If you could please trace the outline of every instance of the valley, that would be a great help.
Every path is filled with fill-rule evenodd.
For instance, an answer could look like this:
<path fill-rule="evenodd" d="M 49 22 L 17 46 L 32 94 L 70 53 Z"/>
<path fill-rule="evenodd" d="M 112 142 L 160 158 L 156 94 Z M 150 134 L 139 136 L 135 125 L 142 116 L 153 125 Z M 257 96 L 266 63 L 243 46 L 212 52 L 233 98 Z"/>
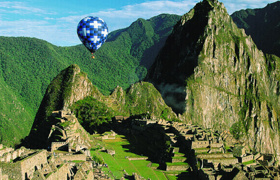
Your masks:
<path fill-rule="evenodd" d="M 236 179 L 280 179 L 280 62 L 278 46 L 279 37 L 275 36 L 274 41 L 264 43 L 264 48 L 261 44 L 263 40 L 251 27 L 255 17 L 262 20 L 258 26 L 271 26 L 270 31 L 260 28 L 258 32 L 271 35 L 278 30 L 279 19 L 274 17 L 280 2 L 270 4 L 261 10 L 249 10 L 237 12 L 230 16 L 223 3 L 216 0 L 203 0 L 195 5 L 190 11 L 182 16 L 162 14 L 147 20 L 140 18 L 128 27 L 110 33 L 107 41 L 95 55 L 93 61 L 82 46 L 66 47 L 58 47 L 42 40 L 24 37 L 0 37 L 0 90 L 0 179 L 46 180 L 69 179 L 79 180 L 86 179 L 170 180 L 207 179 L 215 180 Z"/>

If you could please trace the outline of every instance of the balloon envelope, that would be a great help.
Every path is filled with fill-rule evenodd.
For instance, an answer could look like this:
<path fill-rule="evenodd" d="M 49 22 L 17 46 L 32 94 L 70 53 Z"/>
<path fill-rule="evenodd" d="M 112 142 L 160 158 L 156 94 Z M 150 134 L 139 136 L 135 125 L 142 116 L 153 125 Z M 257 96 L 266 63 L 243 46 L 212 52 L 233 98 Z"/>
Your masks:
<path fill-rule="evenodd" d="M 89 16 L 90 17 L 86 17 L 79 22 L 77 29 L 77 33 L 82 43 L 86 46 L 89 51 L 93 53 L 98 49 L 100 48 L 102 44 L 106 41 L 108 33 L 108 29 L 107 24 L 101 19 L 102 18 Z"/>

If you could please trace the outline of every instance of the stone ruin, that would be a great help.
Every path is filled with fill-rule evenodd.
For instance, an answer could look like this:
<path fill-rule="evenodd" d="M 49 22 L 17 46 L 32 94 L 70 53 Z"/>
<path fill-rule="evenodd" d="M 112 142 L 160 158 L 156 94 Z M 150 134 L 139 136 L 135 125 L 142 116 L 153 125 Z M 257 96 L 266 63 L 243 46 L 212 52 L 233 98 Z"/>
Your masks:
<path fill-rule="evenodd" d="M 171 126 L 175 132 L 165 134 L 173 140 L 180 137 L 184 140 L 179 143 L 186 144 L 179 147 L 187 147 L 188 151 L 187 154 L 191 154 L 191 151 L 195 152 L 196 160 L 201 162 L 200 167 L 197 172 L 202 179 L 266 179 L 280 179 L 279 173 L 280 169 L 274 166 L 276 158 L 271 155 L 267 155 L 259 153 L 253 153 L 248 150 L 249 148 L 243 144 L 239 144 L 228 131 L 223 131 L 219 134 L 212 129 L 203 129 L 195 125 L 164 121 L 160 119 L 157 123 L 161 125 L 166 129 Z M 179 152 L 179 148 L 174 148 L 174 150 Z M 230 151 L 225 146 L 226 144 Z"/>
<path fill-rule="evenodd" d="M 51 142 L 50 151 L 44 150 L 37 150 L 27 149 L 23 147 L 16 149 L 5 147 L 0 144 L 0 180 L 7 180 L 11 179 L 20 180 L 49 180 L 66 179 L 64 180 L 72 179 L 79 180 L 86 179 L 84 180 L 101 179 L 109 179 L 94 162 L 91 157 L 90 152 L 90 138 L 87 132 L 80 125 L 74 115 L 67 111 L 54 111 L 53 116 L 60 118 L 60 123 L 64 123 L 69 122 L 68 126 L 55 126 L 51 129 L 49 137 L 50 137 L 54 131 L 58 131 L 62 133 L 61 142 Z"/>
<path fill-rule="evenodd" d="M 52 142 L 51 145 L 51 150 L 52 152 L 56 150 L 66 150 L 69 152 L 77 152 L 81 150 L 89 149 L 91 140 L 89 133 L 84 130 L 84 129 L 79 123 L 77 119 L 74 114 L 73 115 L 70 111 L 66 111 L 60 110 L 62 111 L 54 111 L 51 116 L 58 118 L 60 122 L 58 125 L 53 125 L 50 131 L 48 138 L 50 139 L 55 131 L 59 131 L 62 135 L 61 140 L 63 141 L 57 142 Z"/>

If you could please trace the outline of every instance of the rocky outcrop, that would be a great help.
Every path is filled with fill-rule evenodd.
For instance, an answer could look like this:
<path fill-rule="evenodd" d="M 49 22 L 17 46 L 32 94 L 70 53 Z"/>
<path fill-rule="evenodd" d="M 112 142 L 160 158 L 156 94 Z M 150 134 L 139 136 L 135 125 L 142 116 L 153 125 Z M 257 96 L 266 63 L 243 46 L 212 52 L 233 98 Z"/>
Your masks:
<path fill-rule="evenodd" d="M 225 129 L 229 129 L 237 139 L 248 143 L 252 149 L 265 153 L 272 153 L 276 154 L 280 151 L 279 136 L 279 126 L 278 124 L 280 112 L 279 105 L 280 101 L 279 94 L 279 67 L 280 59 L 276 56 L 264 54 L 262 51 L 258 50 L 251 37 L 246 35 L 244 30 L 238 29 L 227 12 L 223 4 L 215 0 L 205 0 L 196 5 L 190 12 L 184 15 L 174 28 L 172 33 L 167 40 L 165 45 L 157 57 L 156 61 L 148 73 L 147 80 L 153 83 L 161 93 L 166 103 L 172 107 L 179 115 L 182 120 L 189 121 L 203 125 L 205 127 L 212 127 L 218 130 Z"/>
<path fill-rule="evenodd" d="M 172 109 L 166 105 L 160 94 L 152 84 L 147 82 L 141 82 L 134 84 L 126 91 L 118 86 L 110 96 L 105 96 L 99 92 L 97 88 L 90 82 L 85 73 L 81 72 L 79 67 L 76 65 L 72 65 L 61 72 L 51 83 L 48 87 L 36 116 L 31 132 L 24 145 L 28 147 L 45 148 L 48 144 L 48 137 L 53 126 L 57 124 L 57 119 L 52 116 L 52 112 L 58 110 L 67 110 L 73 108 L 73 105 L 80 100 L 84 100 L 87 96 L 93 97 L 91 102 L 102 104 L 102 108 L 107 109 L 105 116 L 109 116 L 112 115 L 112 117 L 117 115 L 134 116 L 144 116 L 152 118 L 162 118 L 172 120 L 177 118 L 176 114 L 172 110 Z M 112 113 L 109 115 L 108 110 L 112 108 Z M 61 135 L 64 137 L 63 132 Z"/>
<path fill-rule="evenodd" d="M 76 65 L 72 65 L 67 68 L 59 73 L 50 84 L 47 89 L 38 111 L 35 120 L 34 124 L 36 124 L 36 121 L 41 121 L 51 115 L 52 111 L 58 110 L 67 109 L 75 102 L 84 98 L 91 95 L 99 100 L 102 95 L 95 86 L 94 87 L 90 81 L 85 73 L 80 71 L 80 68 Z"/>
<path fill-rule="evenodd" d="M 177 115 L 173 112 L 171 108 L 167 106 L 160 94 L 154 86 L 150 83 L 144 81 L 133 84 L 129 89 L 125 90 L 118 86 L 111 95 L 103 99 L 104 102 L 118 113 L 118 115 L 133 116 L 148 116 L 153 119 L 154 118 L 163 118 L 171 120 L 177 119 Z"/>
<path fill-rule="evenodd" d="M 101 96 L 103 96 L 98 90 L 92 83 L 88 78 L 86 74 L 80 71 L 80 68 L 76 65 L 71 65 L 74 67 L 73 70 L 73 76 L 69 85 L 69 96 L 67 96 L 62 100 L 64 101 L 63 108 L 61 108 L 65 110 L 68 109 L 71 105 L 79 100 L 83 99 L 88 96 L 92 96 L 96 98 L 96 99 L 100 99 Z"/>
<path fill-rule="evenodd" d="M 99 92 L 97 88 L 93 86 L 85 73 L 81 72 L 79 67 L 76 65 L 72 65 L 65 69 L 59 74 L 54 79 L 48 87 L 45 94 L 35 118 L 30 134 L 27 139 L 27 143 L 26 146 L 31 147 L 42 148 L 47 145 L 46 141 L 50 130 L 53 124 L 51 118 L 50 118 L 53 111 L 58 110 L 67 110 L 74 103 L 88 96 L 92 96 L 96 98 L 96 99 L 100 99 L 103 95 Z"/>
<path fill-rule="evenodd" d="M 151 117 L 150 118 L 154 119 L 155 118 L 162 118 L 170 120 L 173 120 L 177 118 L 176 114 L 173 112 L 171 108 L 167 106 L 161 96 L 161 95 L 153 85 L 153 84 L 146 82 L 140 82 L 134 84 L 127 90 L 126 97 L 126 105 L 128 108 L 131 116 L 132 115 L 146 114 Z"/>

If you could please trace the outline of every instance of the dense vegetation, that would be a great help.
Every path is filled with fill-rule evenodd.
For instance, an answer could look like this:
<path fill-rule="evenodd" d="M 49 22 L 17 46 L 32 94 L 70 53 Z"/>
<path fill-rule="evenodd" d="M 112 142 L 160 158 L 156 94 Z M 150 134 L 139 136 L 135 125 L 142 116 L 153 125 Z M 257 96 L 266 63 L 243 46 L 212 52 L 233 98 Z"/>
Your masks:
<path fill-rule="evenodd" d="M 57 47 L 45 41 L 34 38 L 18 37 L 0 37 L 0 69 L 0 81 L 2 100 L 0 106 L 2 110 L 0 116 L 1 119 L 0 136 L 7 141 L 2 141 L 3 143 L 13 145 L 28 134 L 36 113 L 44 95 L 47 87 L 55 76 L 62 70 L 72 64 L 76 64 L 81 67 L 82 71 L 86 72 L 89 78 L 96 87 L 104 94 L 108 95 L 118 85 L 126 89 L 132 84 L 144 78 L 148 68 L 164 42 L 166 38 L 171 32 L 173 25 L 178 21 L 180 17 L 176 15 L 171 15 L 163 14 L 148 20 L 139 19 L 127 28 L 115 31 L 109 34 L 107 41 L 96 53 L 96 58 L 92 61 L 90 54 L 84 46 L 80 45 L 69 47 Z M 19 107 L 25 108 L 20 115 L 14 111 Z M 15 124 L 23 125 L 20 128 L 12 127 Z M 15 138 L 11 135 L 14 134 Z"/>
<path fill-rule="evenodd" d="M 95 131 L 102 132 L 102 131 L 106 126 L 106 124 L 110 123 L 110 122 L 112 118 L 115 114 L 113 110 L 105 104 L 101 102 L 90 96 L 82 100 L 76 102 L 71 108 L 71 109 L 75 114 L 78 119 L 80 124 L 91 134 L 95 132 Z M 102 127 L 99 126 L 103 125 L 102 126 Z"/>
<path fill-rule="evenodd" d="M 264 8 L 260 9 L 251 9 L 241 10 L 236 12 L 231 15 L 234 21 L 239 28 L 244 28 L 247 34 L 252 36 L 254 41 L 258 47 L 260 49 L 266 53 L 274 54 L 280 57 L 280 23 L 280 1 L 269 4 Z"/>
<path fill-rule="evenodd" d="M 32 123 L 32 115 L 29 110 L 25 108 L 26 104 L 21 103 L 22 101 L 18 95 L 14 93 L 12 89 L 6 84 L 2 77 L 0 77 L 0 120 L 1 118 L 0 125 L 0 140 L 3 144 L 10 145 L 18 144 L 22 136 L 23 138 L 26 134 L 26 130 L 27 130 L 31 127 Z M 18 121 L 13 121 L 16 119 Z"/>
<path fill-rule="evenodd" d="M 74 64 L 60 72 L 49 85 L 44 96 L 43 100 L 37 113 L 29 136 L 24 140 L 23 144 L 25 147 L 36 148 L 44 148 L 49 143 L 48 138 L 52 126 L 57 124 L 57 120 L 52 114 L 53 111 L 60 110 L 71 109 L 75 114 L 82 126 L 90 133 L 96 132 L 101 133 L 111 129 L 111 121 L 114 116 L 118 115 L 129 116 L 133 116 L 138 118 L 143 117 L 163 118 L 167 120 L 176 120 L 176 116 L 168 106 L 164 102 L 160 94 L 151 83 L 143 82 L 134 83 L 130 88 L 125 91 L 120 87 L 117 87 L 111 95 L 107 96 L 102 95 L 95 86 L 92 85 L 85 72 L 82 72 L 78 66 Z"/>
<path fill-rule="evenodd" d="M 45 41 L 34 38 L 16 37 L 0 37 L 0 81 L 1 95 L 0 106 L 1 110 L 0 117 L 0 142 L 10 145 L 14 145 L 28 134 L 47 87 L 56 75 L 62 70 L 72 64 L 77 64 L 83 71 L 87 73 L 89 78 L 92 82 L 102 93 L 107 95 L 111 93 L 116 86 L 120 86 L 126 90 L 132 84 L 143 79 L 165 41 L 167 37 L 171 32 L 173 27 L 180 18 L 180 16 L 174 15 L 163 14 L 147 20 L 139 19 L 126 28 L 119 30 L 110 33 L 107 41 L 100 50 L 96 52 L 96 58 L 92 61 L 90 54 L 84 46 L 80 45 L 69 47 L 57 47 Z M 244 10 L 234 13 L 232 17 L 239 27 L 245 28 L 247 34 L 250 34 L 259 48 L 266 52 L 275 54 L 280 56 L 280 32 L 279 25 L 280 19 L 279 12 L 280 2 L 269 4 L 265 9 L 254 9 Z M 161 117 L 167 118 L 169 113 L 169 109 L 163 109 Z M 136 109 L 130 109 L 132 114 L 141 112 Z M 133 102 L 128 96 L 128 101 Z"/>
<path fill-rule="evenodd" d="M 114 91 L 114 93 L 110 96 L 105 96 L 101 98 L 103 100 L 98 100 L 93 97 L 89 96 L 82 100 L 78 101 L 72 105 L 71 109 L 75 114 L 81 124 L 88 132 L 92 133 L 97 132 L 101 133 L 105 131 L 110 125 L 111 120 L 114 116 L 121 115 L 133 117 L 138 118 L 150 118 L 154 117 L 161 118 L 172 121 L 177 121 L 177 118 L 170 108 L 166 106 L 159 92 L 155 88 L 152 84 L 144 82 L 140 82 L 133 85 L 125 92 L 119 89 Z"/>

